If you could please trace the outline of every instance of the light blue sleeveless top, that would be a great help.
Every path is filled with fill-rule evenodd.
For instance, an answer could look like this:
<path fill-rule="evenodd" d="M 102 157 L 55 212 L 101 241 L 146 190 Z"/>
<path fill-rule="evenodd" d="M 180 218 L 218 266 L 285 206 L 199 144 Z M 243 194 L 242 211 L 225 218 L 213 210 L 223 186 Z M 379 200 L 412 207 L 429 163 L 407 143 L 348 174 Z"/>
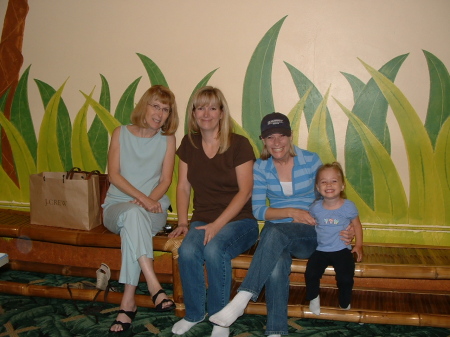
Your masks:
<path fill-rule="evenodd" d="M 120 151 L 120 173 L 128 182 L 148 196 L 154 188 L 158 185 L 161 175 L 163 162 L 167 148 L 167 137 L 162 135 L 160 130 L 151 138 L 145 138 L 134 136 L 124 124 L 121 128 L 119 137 Z M 108 190 L 104 205 L 105 208 L 112 204 L 131 201 L 133 198 L 119 190 L 117 187 L 111 184 Z M 170 199 L 165 195 L 160 201 L 162 207 L 165 211 L 170 205 Z"/>

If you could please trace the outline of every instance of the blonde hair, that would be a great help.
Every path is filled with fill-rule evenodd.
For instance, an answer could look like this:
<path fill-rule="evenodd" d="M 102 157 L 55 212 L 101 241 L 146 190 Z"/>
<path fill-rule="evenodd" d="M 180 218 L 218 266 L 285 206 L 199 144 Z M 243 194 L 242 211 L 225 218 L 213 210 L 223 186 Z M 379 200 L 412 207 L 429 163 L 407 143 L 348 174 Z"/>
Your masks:
<path fill-rule="evenodd" d="M 145 121 L 145 118 L 148 104 L 152 102 L 157 100 L 163 104 L 166 104 L 170 106 L 170 110 L 169 115 L 163 126 L 161 128 L 163 135 L 173 135 L 176 131 L 178 126 L 179 120 L 175 98 L 175 96 L 171 90 L 161 85 L 154 85 L 147 90 L 143 95 L 137 104 L 132 112 L 130 117 L 131 123 L 138 126 L 142 128 L 149 128 Z"/>
<path fill-rule="evenodd" d="M 218 135 L 219 143 L 219 148 L 218 153 L 220 154 L 225 152 L 230 147 L 231 137 L 233 130 L 233 126 L 227 102 L 223 94 L 220 89 L 210 86 L 206 86 L 199 89 L 194 95 L 189 106 L 188 123 L 188 137 L 195 148 L 192 135 L 201 133 L 194 115 L 196 108 L 201 107 L 208 106 L 212 104 L 217 104 L 222 112 L 222 117 L 219 121 L 219 131 Z"/>
<path fill-rule="evenodd" d="M 318 169 L 316 173 L 315 184 L 315 186 L 317 186 L 319 182 L 319 177 L 320 173 L 326 169 L 330 168 L 335 170 L 340 176 L 341 177 L 344 188 L 340 193 L 340 197 L 344 199 L 346 199 L 345 186 L 346 186 L 344 173 L 342 167 L 339 162 L 331 162 L 333 163 L 329 163 L 321 165 Z M 317 187 L 315 187 L 316 191 L 317 199 L 320 199 L 321 197 L 317 190 Z"/>

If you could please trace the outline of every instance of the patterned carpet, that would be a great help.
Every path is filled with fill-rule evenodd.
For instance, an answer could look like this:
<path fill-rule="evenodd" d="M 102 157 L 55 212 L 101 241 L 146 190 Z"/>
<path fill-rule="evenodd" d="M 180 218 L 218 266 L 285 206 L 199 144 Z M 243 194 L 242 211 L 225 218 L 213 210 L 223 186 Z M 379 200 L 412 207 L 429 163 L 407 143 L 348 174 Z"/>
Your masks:
<path fill-rule="evenodd" d="M 0 294 L 0 337 L 6 336 L 11 337 L 64 336 L 90 336 L 94 337 L 107 336 L 109 327 L 117 315 L 118 305 L 105 303 L 97 303 Z M 362 324 L 322 320 L 289 318 L 289 336 L 309 336 L 313 337 L 332 336 L 437 336 L 450 337 L 450 330 L 441 328 L 388 325 Z M 117 334 L 121 336 L 159 336 L 163 337 L 174 336 L 171 332 L 171 326 L 180 319 L 172 313 L 157 313 L 148 308 L 139 308 L 131 329 L 127 333 Z M 0 274 L 0 280 L 45 285 L 53 285 L 64 286 L 68 283 L 74 286 L 83 282 L 95 282 L 94 279 L 85 279 L 74 277 L 66 277 L 58 275 L 2 270 Z M 230 336 L 239 337 L 264 336 L 265 316 L 251 315 L 244 315 L 235 322 L 230 329 Z M 198 324 L 183 336 L 188 337 L 208 337 L 212 329 L 210 322 L 206 321 Z M 145 284 L 139 284 L 138 293 L 148 294 Z M 121 286 L 113 281 L 112 285 L 121 291 Z M 169 294 L 171 290 L 169 285 L 164 285 Z"/>

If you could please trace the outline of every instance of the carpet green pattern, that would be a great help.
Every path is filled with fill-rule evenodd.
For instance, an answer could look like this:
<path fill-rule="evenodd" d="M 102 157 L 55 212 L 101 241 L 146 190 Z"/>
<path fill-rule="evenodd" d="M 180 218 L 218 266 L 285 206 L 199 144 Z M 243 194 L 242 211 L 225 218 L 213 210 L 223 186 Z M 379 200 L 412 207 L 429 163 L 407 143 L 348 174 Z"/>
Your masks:
<path fill-rule="evenodd" d="M 65 336 L 95 337 L 108 336 L 108 329 L 116 317 L 119 308 L 116 304 L 75 301 L 36 297 L 30 297 L 4 294 L 0 294 L 0 336 L 17 337 Z M 289 336 L 308 336 L 312 337 L 349 336 L 425 336 L 450 337 L 450 330 L 442 328 L 392 325 L 361 324 L 326 320 L 289 318 Z M 180 319 L 171 312 L 167 313 L 157 313 L 152 309 L 139 307 L 131 329 L 127 333 L 115 334 L 113 336 L 149 336 L 172 337 L 171 326 Z M 6 281 L 56 286 L 64 286 L 85 281 L 95 282 L 95 279 L 89 279 L 56 275 L 4 270 L 0 272 L 0 279 Z M 264 336 L 264 330 L 266 317 L 258 315 L 244 315 L 235 322 L 230 329 L 230 336 L 239 337 Z M 213 326 L 206 321 L 195 325 L 184 337 L 209 337 Z M 137 293 L 148 294 L 145 284 L 140 284 Z M 123 288 L 116 282 L 112 282 L 112 286 L 117 287 L 120 292 Z M 165 290 L 170 294 L 170 285 L 164 285 Z"/>

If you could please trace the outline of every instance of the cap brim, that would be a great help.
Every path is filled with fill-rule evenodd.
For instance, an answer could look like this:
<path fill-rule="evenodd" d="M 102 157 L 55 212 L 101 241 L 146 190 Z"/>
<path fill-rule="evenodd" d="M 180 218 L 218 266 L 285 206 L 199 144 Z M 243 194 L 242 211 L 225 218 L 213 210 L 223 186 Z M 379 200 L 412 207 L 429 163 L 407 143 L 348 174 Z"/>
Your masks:
<path fill-rule="evenodd" d="M 261 138 L 265 138 L 273 134 L 281 134 L 289 137 L 290 135 L 291 137 L 291 129 L 281 128 L 272 128 L 270 129 L 265 131 L 261 133 Z"/>

